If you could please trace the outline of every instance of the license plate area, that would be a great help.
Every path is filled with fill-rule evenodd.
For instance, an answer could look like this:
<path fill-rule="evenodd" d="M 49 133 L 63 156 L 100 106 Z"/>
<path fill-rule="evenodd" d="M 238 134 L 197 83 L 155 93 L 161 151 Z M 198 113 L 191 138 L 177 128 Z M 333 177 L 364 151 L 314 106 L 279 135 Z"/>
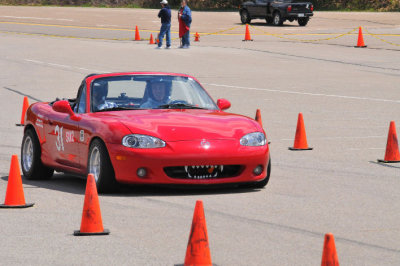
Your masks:
<path fill-rule="evenodd" d="M 300 13 L 299 12 L 298 17 L 304 17 L 306 15 L 304 13 Z"/>

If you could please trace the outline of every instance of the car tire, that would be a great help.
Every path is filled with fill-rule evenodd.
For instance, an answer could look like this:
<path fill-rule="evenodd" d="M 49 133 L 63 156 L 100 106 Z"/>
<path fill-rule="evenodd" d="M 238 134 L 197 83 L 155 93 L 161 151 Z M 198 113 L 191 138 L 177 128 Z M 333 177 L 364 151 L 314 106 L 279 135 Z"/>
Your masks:
<path fill-rule="evenodd" d="M 273 22 L 272 22 L 274 26 L 281 26 L 283 24 L 283 20 L 281 15 L 280 12 L 276 11 L 273 15 Z"/>
<path fill-rule="evenodd" d="M 272 24 L 273 22 L 273 18 L 271 17 L 266 17 L 266 23 L 268 24 Z"/>
<path fill-rule="evenodd" d="M 114 192 L 118 189 L 118 184 L 115 179 L 115 173 L 113 167 L 111 163 L 107 149 L 104 143 L 100 139 L 96 139 L 91 142 L 88 157 L 88 161 L 87 172 L 93 174 L 96 182 L 97 189 L 99 193 L 109 193 Z"/>
<path fill-rule="evenodd" d="M 24 134 L 21 146 L 21 166 L 24 177 L 30 180 L 38 180 L 49 179 L 53 176 L 54 170 L 44 165 L 41 160 L 41 148 L 36 132 L 32 129 L 27 129 Z"/>
<path fill-rule="evenodd" d="M 299 18 L 298 21 L 299 26 L 306 26 L 309 20 L 309 18 L 307 17 L 305 18 Z"/>
<path fill-rule="evenodd" d="M 251 20 L 249 12 L 246 10 L 242 10 L 240 13 L 241 20 L 242 24 L 250 24 Z"/>

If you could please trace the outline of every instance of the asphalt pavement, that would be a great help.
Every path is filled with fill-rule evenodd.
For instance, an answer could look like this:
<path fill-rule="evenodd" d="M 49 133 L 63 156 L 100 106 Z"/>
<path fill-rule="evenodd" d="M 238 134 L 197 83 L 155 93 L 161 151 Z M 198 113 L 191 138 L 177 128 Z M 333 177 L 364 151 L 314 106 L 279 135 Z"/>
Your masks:
<path fill-rule="evenodd" d="M 261 20 L 254 20 L 250 28 L 253 41 L 244 42 L 244 28 L 237 12 L 193 12 L 192 33 L 199 32 L 200 42 L 192 41 L 191 49 L 178 49 L 177 22 L 173 20 L 173 49 L 157 49 L 146 40 L 159 30 L 158 10 L 87 8 L 24 7 L 2 6 L 0 20 L 0 96 L 2 109 L 0 116 L 0 200 L 4 200 L 12 153 L 19 155 L 24 128 L 14 126 L 20 121 L 23 96 L 31 102 L 75 97 L 81 81 L 87 74 L 123 71 L 164 71 L 190 74 L 197 77 L 214 99 L 225 98 L 232 102 L 231 112 L 254 117 L 258 107 L 261 111 L 262 121 L 271 145 L 272 169 L 269 184 L 263 189 L 237 189 L 185 190 L 168 188 L 127 186 L 118 194 L 99 196 L 104 227 L 112 231 L 109 236 L 75 237 L 72 232 L 80 227 L 86 180 L 58 172 L 51 181 L 23 181 L 26 202 L 35 202 L 35 207 L 25 209 L 0 209 L 0 265 L 174 265 L 183 264 L 196 200 L 203 199 L 212 261 L 217 265 L 320 265 L 325 232 L 334 234 L 340 265 L 400 265 L 400 259 L 400 164 L 378 164 L 375 160 L 384 158 L 390 120 L 400 125 L 400 17 L 398 13 L 348 12 L 317 12 L 306 27 L 300 27 L 295 23 L 286 22 L 283 27 L 271 27 Z M 293 145 L 298 113 L 303 113 L 308 143 L 314 150 L 290 152 L 288 147 Z M 360 25 L 367 48 L 355 48 Z M 141 31 L 142 41 L 133 41 L 136 24 Z"/>

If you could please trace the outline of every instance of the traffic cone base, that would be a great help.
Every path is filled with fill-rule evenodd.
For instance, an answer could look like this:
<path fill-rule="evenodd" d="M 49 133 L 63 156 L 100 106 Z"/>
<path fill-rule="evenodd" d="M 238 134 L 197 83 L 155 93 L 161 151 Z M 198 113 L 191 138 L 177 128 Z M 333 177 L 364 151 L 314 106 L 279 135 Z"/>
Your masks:
<path fill-rule="evenodd" d="M 74 236 L 83 236 L 98 235 L 106 235 L 110 234 L 110 231 L 108 229 L 104 229 L 104 231 L 102 232 L 98 232 L 88 233 L 82 232 L 79 230 L 74 231 Z"/>
<path fill-rule="evenodd" d="M 34 203 L 27 203 L 24 205 L 8 205 L 0 204 L 0 208 L 26 208 L 34 206 Z"/>
<path fill-rule="evenodd" d="M 302 149 L 298 148 L 288 147 L 288 149 L 294 151 L 308 150 L 312 150 L 314 149 L 310 147 L 306 148 L 300 148 Z"/>
<path fill-rule="evenodd" d="M 400 163 L 400 161 L 387 161 L 380 159 L 376 160 L 381 163 Z"/>

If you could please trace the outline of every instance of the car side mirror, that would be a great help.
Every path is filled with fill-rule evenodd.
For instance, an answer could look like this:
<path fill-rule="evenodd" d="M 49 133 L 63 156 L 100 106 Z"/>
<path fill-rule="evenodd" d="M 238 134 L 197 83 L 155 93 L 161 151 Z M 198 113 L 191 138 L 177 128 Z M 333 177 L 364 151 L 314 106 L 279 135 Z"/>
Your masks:
<path fill-rule="evenodd" d="M 217 102 L 217 104 L 220 109 L 221 110 L 225 110 L 231 107 L 231 103 L 228 100 L 224 99 L 218 99 Z"/>
<path fill-rule="evenodd" d="M 64 100 L 60 100 L 62 101 L 57 101 L 53 104 L 52 109 L 57 112 L 69 114 L 72 120 L 77 121 L 81 120 L 80 119 L 73 111 L 68 101 Z"/>

